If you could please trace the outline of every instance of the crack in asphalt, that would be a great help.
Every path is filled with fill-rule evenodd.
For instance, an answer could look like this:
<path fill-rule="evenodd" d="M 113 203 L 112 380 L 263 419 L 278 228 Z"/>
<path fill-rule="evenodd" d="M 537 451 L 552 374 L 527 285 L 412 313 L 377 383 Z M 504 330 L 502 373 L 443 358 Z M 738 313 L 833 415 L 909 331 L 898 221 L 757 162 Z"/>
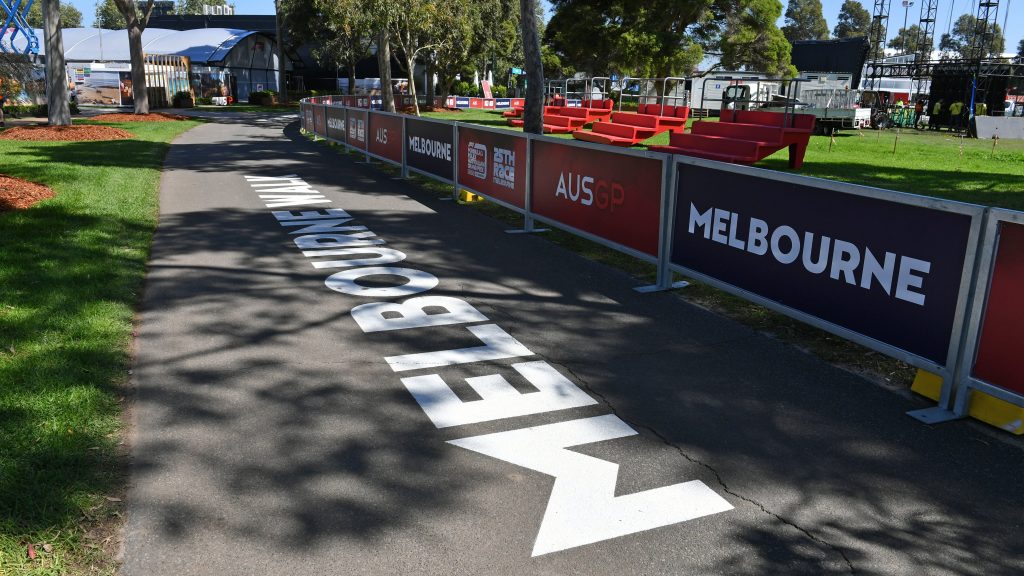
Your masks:
<path fill-rule="evenodd" d="M 851 574 L 856 573 L 853 563 L 841 548 L 813 534 L 809 530 L 782 516 L 770 510 L 763 504 L 751 498 L 738 493 L 728 486 L 718 471 L 713 466 L 686 453 L 684 449 L 650 426 L 631 421 L 620 414 L 618 410 L 604 395 L 593 388 L 588 381 L 575 372 L 571 367 L 559 363 L 558 365 L 571 374 L 589 392 L 596 396 L 618 417 L 629 425 L 646 430 L 660 440 L 666 445 L 674 449 L 686 460 L 707 470 L 714 475 L 716 481 L 724 492 L 738 499 L 753 505 L 766 514 L 801 533 L 810 540 L 833 551 L 841 557 Z"/>

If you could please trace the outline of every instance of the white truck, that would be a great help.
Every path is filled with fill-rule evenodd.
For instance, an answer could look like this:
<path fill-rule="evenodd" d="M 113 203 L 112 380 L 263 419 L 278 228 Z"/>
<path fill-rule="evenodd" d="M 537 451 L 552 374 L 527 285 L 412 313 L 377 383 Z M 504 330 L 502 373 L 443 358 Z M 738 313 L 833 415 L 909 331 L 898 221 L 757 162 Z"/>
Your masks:
<path fill-rule="evenodd" d="M 859 90 L 840 89 L 836 88 L 828 89 L 815 89 L 802 89 L 797 97 L 796 112 L 816 115 L 815 132 L 821 134 L 831 133 L 833 130 L 869 128 L 871 124 L 871 107 L 860 107 L 861 95 Z"/>

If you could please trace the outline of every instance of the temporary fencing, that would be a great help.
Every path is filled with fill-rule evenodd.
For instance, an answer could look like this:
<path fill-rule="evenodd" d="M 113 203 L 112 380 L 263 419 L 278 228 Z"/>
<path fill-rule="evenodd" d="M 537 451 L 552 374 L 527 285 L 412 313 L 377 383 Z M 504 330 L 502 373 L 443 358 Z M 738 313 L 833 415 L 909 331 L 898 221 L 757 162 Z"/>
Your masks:
<path fill-rule="evenodd" d="M 953 417 L 962 417 L 967 414 L 974 389 L 1018 407 L 1024 407 L 1024 374 L 1022 366 L 1020 337 L 1024 332 L 1024 301 L 1021 297 L 1024 292 L 1024 213 L 993 209 L 987 213 L 987 223 L 983 238 L 970 322 L 967 328 L 964 360 L 961 365 Z M 1018 433 L 1024 428 L 1018 418 L 1007 427 Z"/>
<path fill-rule="evenodd" d="M 930 424 L 963 416 L 973 389 L 1024 407 L 1024 380 L 1015 337 L 1024 331 L 1024 307 L 1017 295 L 1024 293 L 1024 214 L 962 203 L 683 156 L 613 147 L 466 124 L 329 104 L 326 98 L 303 100 L 300 112 L 303 130 L 401 167 L 403 176 L 413 172 L 453 185 L 454 196 L 465 189 L 525 216 L 523 232 L 533 231 L 536 220 L 657 265 L 657 281 L 639 292 L 672 289 L 674 272 L 694 278 L 942 377 L 943 382 L 938 407 L 909 413 Z"/>

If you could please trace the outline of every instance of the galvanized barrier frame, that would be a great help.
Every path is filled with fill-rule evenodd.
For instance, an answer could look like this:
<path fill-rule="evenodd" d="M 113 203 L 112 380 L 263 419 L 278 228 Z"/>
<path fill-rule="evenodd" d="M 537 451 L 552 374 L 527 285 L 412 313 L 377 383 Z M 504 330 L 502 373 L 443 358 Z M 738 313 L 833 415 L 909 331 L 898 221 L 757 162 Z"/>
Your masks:
<path fill-rule="evenodd" d="M 1024 226 L 1024 213 L 1001 209 L 989 208 L 987 212 L 987 220 L 979 254 L 979 260 L 975 292 L 965 336 L 965 347 L 958 375 L 956 390 L 956 401 L 950 419 L 961 418 L 967 415 L 971 390 L 977 390 L 1020 407 L 1024 407 L 1024 394 L 1020 394 L 973 376 L 973 371 L 978 355 L 982 326 L 988 305 L 989 293 L 998 250 L 1001 226 L 1004 222 Z"/>
<path fill-rule="evenodd" d="M 693 165 L 799 185 L 808 185 L 808 180 L 814 181 L 813 185 L 830 191 L 971 216 L 971 221 L 949 347 L 945 363 L 940 365 L 918 355 L 852 330 L 827 321 L 691 269 L 669 262 L 668 269 L 701 281 L 734 295 L 861 345 L 941 376 L 945 382 L 937 410 L 946 411 L 952 407 L 952 389 L 964 341 L 964 333 L 978 254 L 978 242 L 980 238 L 985 208 L 980 206 L 828 180 L 796 175 L 684 156 L 675 156 L 672 165 L 672 189 L 677 191 L 679 183 L 679 165 L 684 164 Z M 674 244 L 675 232 L 674 203 L 670 216 L 669 248 Z M 927 414 L 907 413 L 923 421 L 933 422 L 931 415 L 936 412 L 937 408 L 929 408 Z"/>
<path fill-rule="evenodd" d="M 529 197 L 532 184 L 530 176 L 531 163 L 529 159 L 532 153 L 532 141 L 524 134 L 520 135 L 508 130 L 483 126 L 474 124 L 459 122 L 455 122 L 456 130 L 458 134 L 458 129 L 464 127 L 468 129 L 494 133 L 504 136 L 523 137 L 526 141 L 526 154 L 527 156 L 525 168 L 526 179 L 524 193 L 524 208 L 518 207 L 499 199 L 492 197 L 490 194 L 482 192 L 466 184 L 459 182 L 457 184 L 458 188 L 469 191 L 505 208 L 525 216 L 529 215 Z M 459 175 L 457 171 L 456 176 L 457 181 Z"/>

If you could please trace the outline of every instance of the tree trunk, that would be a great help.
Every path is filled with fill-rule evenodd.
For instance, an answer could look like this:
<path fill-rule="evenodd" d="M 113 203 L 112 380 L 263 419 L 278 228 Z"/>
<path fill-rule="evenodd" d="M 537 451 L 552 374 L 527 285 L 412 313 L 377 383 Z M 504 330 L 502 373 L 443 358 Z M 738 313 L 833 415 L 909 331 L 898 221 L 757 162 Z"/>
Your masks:
<path fill-rule="evenodd" d="M 138 24 L 128 25 L 128 30 L 133 96 L 135 114 L 149 114 L 149 109 L 148 97 L 143 57 L 142 36 L 142 29 Z"/>
<path fill-rule="evenodd" d="M 389 112 L 395 112 L 394 100 L 392 83 L 391 68 L 390 37 L 386 27 L 378 36 L 378 60 L 381 85 L 381 92 L 383 103 L 382 110 Z"/>
<path fill-rule="evenodd" d="M 543 134 L 543 89 L 544 75 L 541 58 L 540 40 L 537 32 L 536 17 L 536 0 L 520 0 L 520 6 L 521 24 L 527 83 L 524 116 L 524 132 Z"/>
<path fill-rule="evenodd" d="M 415 59 L 407 56 L 406 59 L 408 83 L 408 90 L 407 94 L 411 96 L 413 101 L 415 115 L 420 116 L 420 110 L 418 104 L 417 94 L 415 86 Z"/>
<path fill-rule="evenodd" d="M 434 104 L 435 88 L 433 80 L 433 65 L 432 58 L 428 58 L 425 68 L 426 72 L 425 87 L 424 88 L 427 100 L 427 105 L 428 109 L 433 110 L 434 108 Z"/>
<path fill-rule="evenodd" d="M 44 21 L 44 46 L 46 57 L 46 75 L 48 114 L 49 125 L 59 125 L 64 126 L 71 125 L 71 121 L 66 76 L 67 76 L 61 30 L 59 26 L 60 13 L 58 0 L 44 0 L 42 6 Z"/>
<path fill-rule="evenodd" d="M 348 83 L 347 92 L 348 95 L 355 95 L 356 74 L 355 70 L 356 62 L 350 60 L 347 64 Z"/>
<path fill-rule="evenodd" d="M 275 0 L 275 10 L 276 48 L 278 63 L 278 91 L 280 96 L 279 101 L 282 103 L 288 103 L 288 95 L 286 81 L 286 62 L 283 47 L 283 43 L 282 30 L 284 26 L 284 15 L 280 9 L 280 4 L 279 0 Z"/>

